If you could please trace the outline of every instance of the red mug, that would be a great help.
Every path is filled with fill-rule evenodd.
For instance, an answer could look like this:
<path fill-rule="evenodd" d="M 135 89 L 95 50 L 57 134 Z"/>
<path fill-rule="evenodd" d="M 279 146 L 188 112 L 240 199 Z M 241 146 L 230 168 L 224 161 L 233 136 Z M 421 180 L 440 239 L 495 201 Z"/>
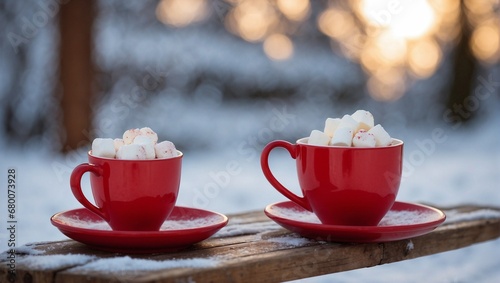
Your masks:
<path fill-rule="evenodd" d="M 345 225 L 376 226 L 394 204 L 401 180 L 402 169 L 403 141 L 394 138 L 390 146 L 368 148 L 308 145 L 308 138 L 301 138 L 294 144 L 280 140 L 270 142 L 263 150 L 261 156 L 261 165 L 264 175 L 275 189 L 289 199 L 305 209 L 314 213 L 324 225 Z M 271 172 L 268 162 L 270 152 L 276 147 L 281 147 L 287 150 L 293 159 L 296 159 L 296 166 L 298 178 L 303 197 L 294 194 L 280 183 Z"/>
<path fill-rule="evenodd" d="M 171 158 L 144 160 L 125 160 L 93 156 L 89 150 L 88 157 L 89 162 L 78 165 L 71 174 L 70 181 L 72 192 L 78 201 L 85 207 L 101 217 L 110 225 L 113 230 L 122 231 L 158 231 L 163 223 L 170 214 L 175 205 L 179 190 L 181 174 L 182 152 L 178 151 L 178 156 Z M 81 177 L 87 172 L 91 172 L 90 177 L 91 189 L 96 205 L 92 204 L 83 194 L 81 186 Z"/>

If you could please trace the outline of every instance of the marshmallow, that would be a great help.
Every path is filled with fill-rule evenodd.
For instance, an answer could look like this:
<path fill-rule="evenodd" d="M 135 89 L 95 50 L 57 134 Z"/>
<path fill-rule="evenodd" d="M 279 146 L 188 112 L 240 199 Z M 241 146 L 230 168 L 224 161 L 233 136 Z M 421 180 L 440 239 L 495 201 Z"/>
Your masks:
<path fill-rule="evenodd" d="M 136 136 L 132 144 L 137 144 L 143 147 L 146 155 L 146 159 L 155 159 L 155 150 L 153 142 L 148 136 L 144 136 L 140 135 L 141 136 Z"/>
<path fill-rule="evenodd" d="M 358 122 L 355 120 L 349 115 L 344 115 L 341 120 L 337 127 L 337 130 L 341 128 L 347 128 L 351 129 L 354 134 L 358 129 L 359 127 L 359 122 Z M 335 132 L 334 135 L 335 137 Z"/>
<path fill-rule="evenodd" d="M 369 112 L 364 110 L 358 110 L 352 114 L 351 117 L 356 121 L 359 123 L 358 129 L 363 129 L 368 131 L 370 129 L 374 126 L 374 119 L 373 115 Z"/>
<path fill-rule="evenodd" d="M 343 146 L 350 147 L 352 142 L 354 130 L 352 128 L 346 127 L 339 127 L 335 132 L 329 144 L 329 145 L 336 146 Z"/>
<path fill-rule="evenodd" d="M 163 141 L 154 145 L 154 149 L 156 154 L 156 158 L 169 158 L 177 156 L 178 154 L 174 144 L 172 142 L 168 141 Z"/>
<path fill-rule="evenodd" d="M 157 143 L 158 137 L 156 133 L 149 127 L 144 127 L 140 129 L 136 128 L 125 131 L 122 138 L 111 139 L 95 138 L 92 144 L 92 154 L 96 156 L 132 160 L 140 160 L 160 158 L 165 158 L 177 156 L 178 152 L 172 142 L 168 141 Z"/>
<path fill-rule="evenodd" d="M 115 158 L 115 150 L 114 143 L 113 139 L 109 138 L 97 138 L 93 140 L 92 145 L 92 154 L 95 156 L 109 158 Z"/>
<path fill-rule="evenodd" d="M 308 144 L 312 145 L 327 146 L 330 140 L 330 137 L 326 134 L 318 130 L 313 130 L 310 135 L 308 140 Z"/>
<path fill-rule="evenodd" d="M 380 124 L 377 124 L 377 125 L 371 128 L 367 133 L 371 133 L 374 137 L 376 141 L 376 146 L 387 146 L 391 144 L 392 143 L 392 139 L 390 136 Z"/>
<path fill-rule="evenodd" d="M 340 124 L 341 120 L 340 118 L 327 118 L 325 122 L 324 133 L 327 134 L 330 138 L 334 136 L 333 135 L 339 124 Z"/>
<path fill-rule="evenodd" d="M 158 136 L 157 135 L 151 128 L 147 127 L 144 127 L 140 129 L 140 135 L 149 137 L 153 143 L 154 144 L 156 144 L 158 140 Z"/>
<path fill-rule="evenodd" d="M 376 143 L 375 136 L 371 133 L 370 133 L 363 129 L 360 129 L 355 135 L 352 141 L 354 147 L 375 147 Z"/>
<path fill-rule="evenodd" d="M 123 139 L 117 138 L 115 140 L 114 138 L 114 143 L 115 153 L 118 152 L 119 148 L 125 144 Z"/>
<path fill-rule="evenodd" d="M 130 129 L 124 132 L 123 137 L 123 138 L 125 145 L 127 145 L 132 144 L 132 143 L 136 136 L 142 135 L 139 129 L 137 128 L 135 129 Z"/>
<path fill-rule="evenodd" d="M 146 153 L 144 147 L 140 145 L 136 144 L 127 144 L 121 147 L 120 147 L 116 155 L 117 159 L 136 160 L 145 160 L 146 158 Z"/>

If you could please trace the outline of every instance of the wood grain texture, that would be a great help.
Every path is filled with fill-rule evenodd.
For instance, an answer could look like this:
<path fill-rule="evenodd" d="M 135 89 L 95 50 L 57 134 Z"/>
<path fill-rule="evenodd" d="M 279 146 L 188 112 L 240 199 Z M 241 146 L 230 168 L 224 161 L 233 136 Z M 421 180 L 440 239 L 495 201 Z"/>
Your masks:
<path fill-rule="evenodd" d="M 328 243 L 303 238 L 280 227 L 259 211 L 229 216 L 230 220 L 228 226 L 219 234 L 180 252 L 159 254 L 135 255 L 125 255 L 98 251 L 71 240 L 55 242 L 39 243 L 30 246 L 34 251 L 41 251 L 39 255 L 33 254 L 27 255 L 17 254 L 16 277 L 10 277 L 4 261 L 0 267 L 0 282 L 7 282 L 12 279 L 16 282 L 241 282 L 274 282 L 304 278 L 373 266 L 410 259 L 461 248 L 500 237 L 500 214 L 484 219 L 477 218 L 452 222 L 446 222 L 431 233 L 415 238 L 391 242 L 362 244 L 348 243 Z M 184 259 L 205 259 L 213 264 L 196 268 L 185 266 L 153 270 L 127 269 L 123 271 L 114 271 L 94 269 L 86 266 L 96 261 L 125 256 L 135 259 L 153 260 L 167 263 Z M 38 268 L 24 261 L 30 258 L 60 255 L 87 255 L 93 257 L 81 264 L 64 263 L 48 268 Z M 489 208 L 469 206 L 454 208 L 447 208 L 444 213 L 472 212 L 484 209 L 500 210 L 499 208 Z M 283 238 L 296 241 L 281 241 Z"/>

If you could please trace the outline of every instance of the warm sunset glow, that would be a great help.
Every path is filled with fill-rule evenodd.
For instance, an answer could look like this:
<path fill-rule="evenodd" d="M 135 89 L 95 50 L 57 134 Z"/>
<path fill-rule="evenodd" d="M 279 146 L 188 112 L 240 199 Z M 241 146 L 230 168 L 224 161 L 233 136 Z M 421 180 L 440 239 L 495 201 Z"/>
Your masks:
<path fill-rule="evenodd" d="M 157 18 L 164 23 L 172 26 L 181 27 L 186 26 L 194 22 L 202 20 L 206 16 L 207 12 L 207 4 L 205 0 L 162 0 L 158 5 L 156 11 Z"/>
<path fill-rule="evenodd" d="M 430 32 L 435 22 L 435 16 L 434 11 L 427 0 L 363 0 L 359 2 L 359 6 L 362 16 L 368 25 L 388 30 L 388 32 L 398 37 L 407 38 L 411 39 L 420 37 Z"/>
<path fill-rule="evenodd" d="M 460 37 L 461 29 L 460 16 L 461 12 L 460 0 L 350 0 L 349 4 L 354 13 L 334 1 L 330 1 L 328 8 L 319 15 L 317 23 L 320 31 L 331 38 L 331 45 L 333 50 L 360 64 L 369 77 L 367 88 L 371 96 L 377 100 L 394 100 L 402 96 L 411 80 L 432 77 L 442 60 L 443 50 L 449 43 L 454 44 Z M 500 54 L 500 20 L 495 12 L 498 6 L 498 0 L 464 0 L 467 17 L 474 29 L 470 45 L 475 57 L 485 63 L 499 62 Z"/>
<path fill-rule="evenodd" d="M 394 17 L 394 22 L 390 24 L 390 31 L 396 36 L 411 39 L 416 39 L 432 32 L 435 27 L 435 15 L 434 11 L 426 0 L 404 0 L 402 5 L 403 7 L 401 14 Z"/>
<path fill-rule="evenodd" d="M 292 56 L 293 52 L 293 44 L 291 40 L 287 36 L 280 34 L 273 34 L 268 37 L 264 42 L 263 48 L 265 52 L 268 57 L 274 60 L 284 60 L 288 59 Z"/>
<path fill-rule="evenodd" d="M 318 30 L 329 37 L 332 50 L 353 61 L 359 63 L 368 76 L 367 90 L 374 99 L 384 101 L 396 100 L 402 96 L 412 81 L 427 78 L 433 75 L 443 59 L 444 50 L 455 44 L 462 35 L 462 18 L 466 17 L 472 34 L 469 45 L 475 58 L 484 63 L 491 64 L 500 61 L 500 20 L 498 14 L 499 5 L 497 0 L 349 0 L 343 1 L 329 0 L 323 11 L 312 11 L 312 2 L 308 0 L 220 0 L 229 5 L 223 19 L 226 29 L 246 41 L 261 44 L 267 57 L 273 60 L 286 60 L 294 56 L 293 36 L 311 15 L 317 15 L 316 21 Z M 156 11 L 158 19 L 166 24 L 180 27 L 203 19 L 211 12 L 217 12 L 211 2 L 206 0 L 160 0 Z"/>
<path fill-rule="evenodd" d="M 308 17 L 310 6 L 309 0 L 277 0 L 276 2 L 277 6 L 282 13 L 288 18 L 291 20 L 298 21 L 304 20 L 307 15 Z"/>
<path fill-rule="evenodd" d="M 353 43 L 346 46 L 351 49 L 350 57 L 358 61 L 369 76 L 367 88 L 373 99 L 385 101 L 399 99 L 404 93 L 407 86 L 407 81 L 411 78 L 419 79 L 428 77 L 433 74 L 441 61 L 442 53 L 440 47 L 433 38 L 440 30 L 440 25 L 445 23 L 448 30 L 443 32 L 441 37 L 450 40 L 456 37 L 456 21 L 458 17 L 456 0 L 438 0 L 434 1 L 422 0 L 353 0 L 353 8 L 364 25 L 360 28 L 352 22 L 344 20 L 347 16 L 334 16 L 331 21 L 326 20 L 328 15 L 325 11 L 318 20 L 318 26 L 322 32 L 333 39 L 341 41 L 340 45 L 345 46 L 342 42 L 347 41 L 342 32 L 332 28 L 336 17 L 338 22 L 344 23 L 351 27 L 343 27 L 342 30 L 350 30 L 345 37 L 349 38 L 353 34 L 358 34 L 356 44 L 353 49 Z"/>

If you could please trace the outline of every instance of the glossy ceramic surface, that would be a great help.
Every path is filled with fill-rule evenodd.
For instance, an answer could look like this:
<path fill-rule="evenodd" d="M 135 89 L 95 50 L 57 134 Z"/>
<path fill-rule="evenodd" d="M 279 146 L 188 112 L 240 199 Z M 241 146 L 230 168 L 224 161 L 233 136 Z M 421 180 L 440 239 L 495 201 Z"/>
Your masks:
<path fill-rule="evenodd" d="M 163 227 L 158 231 L 116 231 L 102 228 L 107 225 L 102 218 L 85 208 L 76 209 L 58 213 L 51 217 L 51 223 L 59 229 L 64 234 L 72 239 L 90 246 L 97 249 L 114 252 L 131 253 L 147 253 L 166 252 L 179 250 L 204 240 L 211 236 L 227 224 L 228 218 L 224 215 L 217 213 L 199 209 L 180 207 L 175 207 L 166 222 L 175 222 L 175 228 Z M 198 226 L 193 227 L 192 222 L 200 223 Z"/>
<path fill-rule="evenodd" d="M 401 179 L 403 154 L 403 142 L 394 138 L 392 145 L 384 147 L 364 148 L 307 145 L 307 137 L 299 140 L 294 144 L 280 140 L 271 142 L 263 149 L 261 157 L 261 165 L 264 175 L 274 188 L 285 196 L 305 209 L 314 212 L 324 224 L 339 225 L 377 225 L 394 203 L 398 192 Z M 269 167 L 268 161 L 270 152 L 277 147 L 285 148 L 296 161 L 297 174 L 303 197 L 297 196 L 281 184 L 274 176 Z"/>
<path fill-rule="evenodd" d="M 82 205 L 107 221 L 114 230 L 123 231 L 157 231 L 174 207 L 178 194 L 181 176 L 182 152 L 177 157 L 165 159 L 141 160 L 124 160 L 95 157 L 89 151 L 88 156 L 89 162 L 79 165 L 74 169 L 70 178 L 70 183 L 73 194 Z M 90 177 L 91 187 L 96 206 L 87 199 L 81 190 L 81 176 L 87 172 L 91 172 Z"/>
<path fill-rule="evenodd" d="M 283 227 L 302 236 L 318 240 L 334 242 L 383 242 L 400 240 L 419 236 L 430 232 L 445 221 L 446 217 L 444 213 L 438 209 L 423 205 L 411 203 L 399 202 L 395 202 L 390 212 L 396 212 L 411 211 L 420 214 L 427 214 L 422 220 L 416 219 L 407 224 L 382 226 L 355 226 L 327 225 L 319 223 L 313 223 L 289 218 L 280 213 L 280 209 L 292 209 L 299 212 L 310 213 L 300 206 L 292 202 L 288 201 L 268 205 L 265 209 L 266 215 Z"/>

